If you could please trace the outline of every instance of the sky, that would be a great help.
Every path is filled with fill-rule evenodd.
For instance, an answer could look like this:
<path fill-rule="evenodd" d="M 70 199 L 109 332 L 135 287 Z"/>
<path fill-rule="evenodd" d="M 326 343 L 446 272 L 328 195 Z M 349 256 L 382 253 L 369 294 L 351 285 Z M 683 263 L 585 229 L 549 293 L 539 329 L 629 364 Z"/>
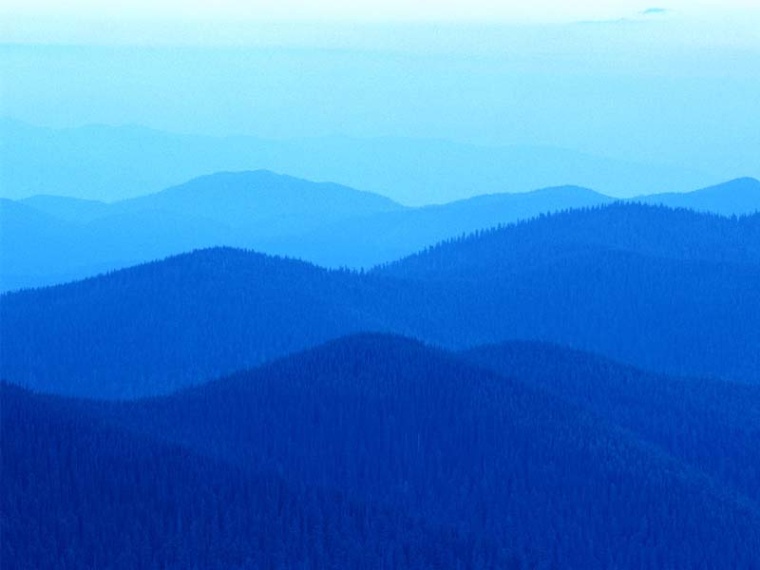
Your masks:
<path fill-rule="evenodd" d="M 224 135 L 243 134 L 282 139 L 328 136 L 437 138 L 486 145 L 547 145 L 639 161 L 651 161 L 704 169 L 718 176 L 760 175 L 760 2 L 752 1 L 643 3 L 629 0 L 575 2 L 535 0 L 529 2 L 368 0 L 184 1 L 5 0 L 0 8 L 0 62 L 3 72 L 1 115 L 39 125 L 65 128 L 87 124 L 140 125 L 169 131 Z"/>
<path fill-rule="evenodd" d="M 718 16 L 732 12 L 759 12 L 758 4 L 753 0 L 730 0 L 718 1 L 670 0 L 664 5 L 647 5 L 635 0 L 590 0 L 571 2 L 552 0 L 535 0 L 519 2 L 509 2 L 489 0 L 380 0 L 183 0 L 136 0 L 103 2 L 99 0 L 4 0 L 2 12 L 12 15 L 81 18 L 193 18 L 223 20 L 286 21 L 466 21 L 526 23 L 568 22 L 582 20 L 604 20 L 635 16 L 636 14 L 661 15 L 667 11 L 714 19 Z"/>

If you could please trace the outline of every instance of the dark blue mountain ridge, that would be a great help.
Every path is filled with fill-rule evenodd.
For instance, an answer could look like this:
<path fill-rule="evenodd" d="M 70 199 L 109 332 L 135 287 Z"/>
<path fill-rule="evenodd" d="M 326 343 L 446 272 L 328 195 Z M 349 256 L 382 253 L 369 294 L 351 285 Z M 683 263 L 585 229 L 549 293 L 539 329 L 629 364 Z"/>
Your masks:
<path fill-rule="evenodd" d="M 544 263 L 548 259 L 596 250 L 625 251 L 661 258 L 754 264 L 760 262 L 760 213 L 731 219 L 714 214 L 698 213 L 682 208 L 677 209 L 633 203 L 617 202 L 608 205 L 570 210 L 485 230 L 442 242 L 398 261 L 376 268 L 376 273 L 407 278 L 426 277 L 448 279 L 467 274 L 470 279 L 491 271 L 494 265 Z"/>
<path fill-rule="evenodd" d="M 3 295 L 0 300 L 3 321 L 0 370 L 5 378 L 19 384 L 56 393 L 98 397 L 130 397 L 166 393 L 352 332 L 367 331 L 394 332 L 457 348 L 514 339 L 542 340 L 592 351 L 640 367 L 675 375 L 712 376 L 752 383 L 759 382 L 760 309 L 757 216 L 734 219 L 649 206 L 617 204 L 598 209 L 557 214 L 447 244 L 369 274 L 326 270 L 301 262 L 226 248 L 199 251 L 66 285 Z"/>
<path fill-rule="evenodd" d="M 512 568 L 512 557 L 480 538 L 465 535 L 452 528 L 429 527 L 418 517 L 411 519 L 395 511 L 348 500 L 345 494 L 304 485 L 293 488 L 275 474 L 245 470 L 157 438 L 128 432 L 102 420 L 102 410 L 95 404 L 37 395 L 0 382 L 3 484 L 0 488 L 1 531 L 0 558 L 3 568 L 59 568 L 64 570 L 95 567 L 112 569 L 161 568 L 180 570 L 191 568 L 248 570 L 281 567 L 344 568 L 379 567 L 384 564 L 417 570 L 445 567 L 482 568 Z"/>
<path fill-rule="evenodd" d="M 615 416 L 601 417 L 521 380 L 518 370 L 506 377 L 469 365 L 452 355 L 414 341 L 387 335 L 364 334 L 338 340 L 248 371 L 167 397 L 121 404 L 84 404 L 111 424 L 147 437 L 155 437 L 248 470 L 273 469 L 295 488 L 313 486 L 344 491 L 352 501 L 373 503 L 417 518 L 434 527 L 451 527 L 496 543 L 507 552 L 529 552 L 535 566 L 559 562 L 569 568 L 691 567 L 699 563 L 749 567 L 760 550 L 758 509 L 721 479 L 707 477 L 697 466 L 689 465 L 615 424 Z M 676 433 L 688 438 L 695 416 L 684 425 L 671 425 Z M 741 453 L 731 456 L 734 467 L 740 463 Z M 654 408 L 662 401 L 656 396 L 648 404 Z M 719 435 L 730 434 L 730 428 L 720 428 Z"/>
<path fill-rule="evenodd" d="M 392 330 L 413 334 L 414 316 L 429 305 L 421 291 L 394 286 L 392 281 L 345 271 L 329 271 L 307 263 L 229 248 L 219 248 L 196 251 L 63 285 L 0 296 L 3 325 L 1 337 L 3 377 L 28 387 L 56 393 L 100 397 L 133 397 L 171 392 L 175 389 L 261 363 L 266 360 L 349 333 L 364 330 Z"/>
<path fill-rule="evenodd" d="M 760 278 L 760 215 L 732 219 L 658 207 L 618 203 L 604 207 L 563 213 L 451 241 L 377 270 L 377 274 L 415 281 L 425 288 L 435 283 L 450 290 L 461 301 L 450 312 L 470 316 L 460 321 L 459 336 L 490 343 L 478 332 L 487 330 L 500 339 L 547 340 L 604 354 L 621 361 L 675 375 L 707 375 L 752 382 L 760 380 L 758 317 L 760 313 L 760 296 L 756 284 Z"/>

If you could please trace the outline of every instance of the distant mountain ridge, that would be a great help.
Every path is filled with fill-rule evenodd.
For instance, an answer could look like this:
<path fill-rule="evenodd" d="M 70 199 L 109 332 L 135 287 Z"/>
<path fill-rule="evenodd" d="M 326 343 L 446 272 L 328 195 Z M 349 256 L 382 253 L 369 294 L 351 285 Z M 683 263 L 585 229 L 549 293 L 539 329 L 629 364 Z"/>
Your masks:
<path fill-rule="evenodd" d="M 619 197 L 674 190 L 683 191 L 710 183 L 712 176 L 679 168 L 600 157 L 558 148 L 535 146 L 488 147 L 443 141 L 398 138 L 354 139 L 342 136 L 288 141 L 273 141 L 243 136 L 221 138 L 208 136 L 172 134 L 135 126 L 113 127 L 95 125 L 68 129 L 48 129 L 5 119 L 0 122 L 0 141 L 3 158 L 2 196 L 17 199 L 38 194 L 55 194 L 89 199 L 116 200 L 155 192 L 209 172 L 266 169 L 288 173 L 301 178 L 335 182 L 375 192 L 407 205 L 439 204 L 487 193 L 514 192 L 573 183 Z"/>
<path fill-rule="evenodd" d="M 691 192 L 683 193 L 666 193 L 641 196 L 631 199 L 638 202 L 673 207 L 689 208 L 693 210 L 717 213 L 723 215 L 734 215 L 751 214 L 760 212 L 760 180 L 748 177 L 744 177 Z"/>
<path fill-rule="evenodd" d="M 47 196 L 38 196 L 17 202 L 7 201 L 0 202 L 0 221 L 4 227 L 0 280 L 3 290 L 53 284 L 200 248 L 218 246 L 254 247 L 285 234 L 307 232 L 321 225 L 336 223 L 346 218 L 402 210 L 401 206 L 384 197 L 334 184 L 310 182 L 266 171 L 221 173 L 203 177 L 158 193 L 110 204 Z M 21 208 L 36 209 L 56 223 L 47 223 L 19 214 Z"/>
<path fill-rule="evenodd" d="M 408 277 L 433 276 L 438 280 L 451 279 L 455 274 L 464 275 L 468 270 L 473 279 L 492 270 L 494 263 L 524 264 L 543 263 L 550 256 L 560 257 L 597 250 L 634 252 L 654 257 L 754 264 L 760 262 L 760 214 L 743 216 L 733 220 L 713 214 L 698 214 L 689 210 L 622 202 L 616 202 L 608 205 L 561 212 L 519 222 L 500 228 L 489 228 L 475 235 L 463 236 L 436 244 L 424 250 L 377 269 L 380 274 Z"/>
<path fill-rule="evenodd" d="M 314 183 L 265 171 L 213 174 L 154 194 L 110 204 L 49 196 L 38 196 L 15 202 L 59 219 L 53 223 L 37 224 L 13 219 L 15 210 L 7 200 L 0 204 L 0 221 L 12 229 L 5 232 L 5 261 L 0 272 L 2 290 L 56 284 L 202 247 L 225 246 L 238 247 L 301 259 L 329 267 L 367 268 L 394 261 L 444 240 L 557 211 L 609 204 L 615 200 L 589 189 L 572 186 L 546 188 L 526 193 L 486 195 L 438 206 L 408 209 L 383 197 L 334 184 Z M 744 214 L 760 207 L 760 182 L 740 178 L 717 187 L 700 190 L 679 196 L 681 207 L 690 205 L 719 213 Z M 658 201 L 653 195 L 647 201 Z"/>

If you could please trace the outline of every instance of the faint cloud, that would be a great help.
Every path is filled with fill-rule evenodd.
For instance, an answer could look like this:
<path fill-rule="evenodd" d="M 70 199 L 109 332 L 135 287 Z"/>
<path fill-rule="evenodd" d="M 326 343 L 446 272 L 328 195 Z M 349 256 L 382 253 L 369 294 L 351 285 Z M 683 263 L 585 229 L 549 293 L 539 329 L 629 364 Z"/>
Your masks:
<path fill-rule="evenodd" d="M 586 20 L 575 22 L 578 24 L 610 25 L 631 24 L 638 24 L 646 22 L 653 17 L 659 17 L 667 15 L 671 13 L 671 10 L 663 7 L 655 7 L 657 6 L 647 8 L 638 12 L 633 15 L 612 19 Z"/>

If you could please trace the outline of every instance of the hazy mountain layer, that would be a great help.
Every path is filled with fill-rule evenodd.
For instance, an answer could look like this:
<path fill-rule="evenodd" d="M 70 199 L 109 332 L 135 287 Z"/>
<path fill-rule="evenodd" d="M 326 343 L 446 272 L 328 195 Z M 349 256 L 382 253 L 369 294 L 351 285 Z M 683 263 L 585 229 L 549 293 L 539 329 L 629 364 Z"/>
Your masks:
<path fill-rule="evenodd" d="M 681 193 L 667 193 L 642 196 L 632 199 L 639 202 L 674 207 L 680 207 L 726 215 L 734 215 L 749 214 L 760 212 L 760 181 L 753 178 L 741 178 L 725 183 L 705 188 L 695 192 Z"/>
<path fill-rule="evenodd" d="M 38 196 L 15 203 L 5 200 L 0 207 L 4 231 L 3 263 L 0 275 L 2 290 L 56 284 L 202 247 L 229 246 L 298 258 L 329 267 L 367 268 L 406 256 L 444 240 L 552 212 L 609 203 L 613 199 L 587 189 L 567 186 L 516 194 L 492 194 L 439 206 L 407 209 L 379 196 L 332 184 L 317 184 L 264 171 L 214 174 L 150 195 L 110 204 L 50 196 Z M 677 196 L 679 205 L 725 213 L 742 213 L 760 209 L 760 182 L 742 178 L 722 185 Z M 19 206 L 31 206 L 47 216 L 43 219 L 19 215 Z M 671 201 L 672 195 L 663 195 L 663 202 Z M 645 197 L 656 202 L 656 196 Z"/>
<path fill-rule="evenodd" d="M 269 169 L 312 180 L 328 180 L 378 193 L 410 206 L 459 200 L 486 193 L 516 192 L 571 183 L 589 187 L 614 196 L 630 196 L 668 191 L 684 191 L 713 182 L 710 176 L 676 167 L 631 162 L 595 156 L 557 148 L 532 146 L 488 147 L 434 140 L 399 138 L 357 139 L 336 137 L 281 141 L 262 140 L 251 137 L 214 137 L 172 134 L 139 127 L 92 126 L 69 129 L 46 129 L 4 119 L 0 124 L 3 164 L 2 197 L 22 198 L 38 194 L 62 195 L 88 199 L 115 200 L 156 192 L 195 177 L 217 171 Z"/>
<path fill-rule="evenodd" d="M 368 274 L 325 270 L 300 262 L 231 249 L 204 250 L 63 286 L 4 295 L 0 300 L 3 321 L 1 374 L 10 381 L 58 393 L 110 397 L 128 397 L 169 392 L 346 334 L 361 331 L 397 332 L 457 348 L 512 339 L 544 340 L 593 351 L 640 367 L 680 375 L 713 376 L 753 383 L 760 381 L 760 295 L 756 284 L 760 281 L 760 216 L 736 219 L 637 205 L 614 205 L 593 210 L 564 213 L 455 241 Z"/>

